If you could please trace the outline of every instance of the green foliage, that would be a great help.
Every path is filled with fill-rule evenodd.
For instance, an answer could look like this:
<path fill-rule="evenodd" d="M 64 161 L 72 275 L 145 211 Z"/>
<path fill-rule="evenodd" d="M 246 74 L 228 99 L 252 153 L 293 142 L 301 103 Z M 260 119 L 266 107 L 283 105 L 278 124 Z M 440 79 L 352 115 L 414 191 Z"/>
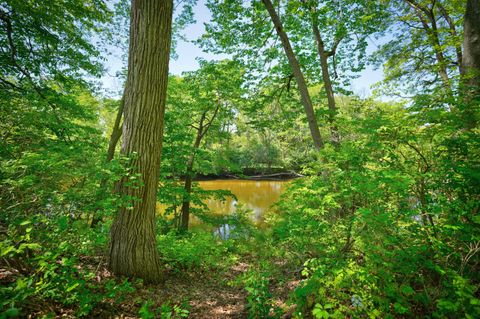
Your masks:
<path fill-rule="evenodd" d="M 296 262 L 304 264 L 302 274 L 305 278 L 293 297 L 298 306 L 298 313 L 310 312 L 318 318 L 362 317 L 418 317 L 427 314 L 437 318 L 457 316 L 475 317 L 479 315 L 478 298 L 478 258 L 476 244 L 480 236 L 478 225 L 471 219 L 462 217 L 467 211 L 472 212 L 479 189 L 470 188 L 478 182 L 472 169 L 478 165 L 475 159 L 459 165 L 463 167 L 455 179 L 447 171 L 458 166 L 451 161 L 453 156 L 464 157 L 443 150 L 453 147 L 449 138 L 442 139 L 448 127 L 426 127 L 418 124 L 417 119 L 409 114 L 407 110 L 392 106 L 366 103 L 358 109 L 353 102 L 355 113 L 343 112 L 340 122 L 346 137 L 337 149 L 326 147 L 319 155 L 319 160 L 306 168 L 305 172 L 316 175 L 295 181 L 279 203 L 280 214 L 274 228 L 274 234 L 281 246 L 295 256 Z M 468 133 L 463 133 L 468 135 L 470 155 L 478 157 L 477 139 Z M 462 140 L 460 133 L 454 140 Z"/>
<path fill-rule="evenodd" d="M 166 115 L 166 130 L 164 138 L 164 150 L 163 175 L 167 177 L 186 176 L 187 164 L 190 157 L 194 156 L 194 173 L 205 175 L 219 173 L 218 168 L 212 165 L 212 160 L 215 156 L 215 150 L 208 147 L 215 143 L 220 143 L 229 138 L 229 132 L 233 123 L 235 113 L 242 101 L 242 79 L 243 73 L 239 65 L 233 61 L 224 60 L 218 62 L 200 61 L 200 70 L 186 73 L 181 77 L 170 77 Z M 194 142 L 199 138 L 198 145 Z"/>
<path fill-rule="evenodd" d="M 413 6 L 414 2 L 404 1 L 392 1 L 391 5 L 395 7 L 395 13 L 389 17 L 388 33 L 392 35 L 392 39 L 383 44 L 373 57 L 379 65 L 383 63 L 385 75 L 385 79 L 381 88 L 382 93 L 386 95 L 394 95 L 403 92 L 414 93 L 413 98 L 421 97 L 430 93 L 437 92 L 431 98 L 437 99 L 441 96 L 445 97 L 445 90 L 451 90 L 450 85 L 458 84 L 458 79 L 460 64 L 458 50 L 463 41 L 461 32 L 466 1 L 419 1 Z M 440 72 L 445 74 L 440 76 Z"/>
<path fill-rule="evenodd" d="M 91 249 L 92 244 L 84 232 L 78 231 L 75 236 L 68 236 L 67 230 L 62 228 L 63 221 L 59 220 L 56 226 L 48 225 L 49 221 L 41 217 L 33 220 L 27 220 L 15 225 L 10 226 L 0 245 L 0 255 L 5 262 L 12 277 L 8 283 L 0 289 L 1 308 L 4 316 L 10 316 L 15 308 L 20 312 L 33 306 L 36 300 L 48 300 L 60 303 L 65 306 L 74 308 L 77 316 L 87 316 L 96 305 L 108 298 L 112 298 L 118 302 L 124 294 L 134 290 L 129 281 L 117 282 L 113 279 L 108 279 L 101 282 L 97 282 L 94 266 L 81 262 L 79 253 L 83 252 L 79 247 Z"/>
<path fill-rule="evenodd" d="M 167 208 L 158 221 L 158 245 L 163 265 L 177 274 L 224 271 L 240 258 L 253 266 L 235 281 L 243 285 L 250 318 L 280 318 L 274 287 L 292 279 L 300 282 L 289 298 L 297 318 L 480 318 L 480 194 L 480 137 L 478 128 L 471 125 L 478 116 L 478 101 L 464 96 L 461 70 L 462 30 L 465 1 L 362 1 L 273 1 L 304 72 L 323 136 L 328 134 L 328 112 L 312 23 L 317 23 L 326 49 L 338 110 L 334 120 L 340 136 L 340 145 L 328 145 L 318 153 L 310 147 L 308 125 L 300 106 L 291 71 L 262 1 L 206 1 L 213 14 L 199 43 L 209 52 L 230 54 L 232 60 L 214 61 L 199 60 L 200 69 L 170 78 L 158 202 Z M 119 158 L 105 164 L 105 151 L 118 101 L 101 97 L 91 81 L 102 74 L 106 40 L 126 49 L 129 9 L 128 1 L 117 1 L 112 7 L 102 0 L 56 0 L 34 1 L 6 0 L 0 7 L 0 255 L 0 318 L 50 315 L 47 304 L 70 311 L 75 316 L 92 317 L 107 304 L 119 304 L 135 290 L 131 281 L 110 278 L 104 270 L 109 226 L 118 207 L 139 199 L 119 198 L 111 193 L 120 177 L 137 186 L 139 177 L 131 172 L 128 158 Z M 185 177 L 274 172 L 281 169 L 301 171 L 306 176 L 293 182 L 268 218 L 268 229 L 256 229 L 240 204 L 234 216 L 212 216 L 204 202 L 209 199 L 223 200 L 232 194 L 226 191 L 204 191 L 194 182 L 191 193 L 185 190 Z M 368 59 L 367 38 L 382 35 L 386 29 L 388 34 L 373 60 L 384 67 L 386 77 L 380 92 L 390 95 L 407 94 L 411 97 L 388 104 L 347 95 L 349 80 L 364 68 Z M 131 310 L 144 318 L 185 318 L 189 316 L 188 306 L 141 300 L 139 308 Z M 208 229 L 177 235 L 179 210 L 185 199 L 192 203 L 192 212 Z M 180 33 L 193 19 L 195 0 L 177 1 L 173 41 L 184 38 Z M 228 227 L 232 234 L 223 239 L 209 228 Z M 99 222 L 90 228 L 91 219 Z"/>
<path fill-rule="evenodd" d="M 167 265 L 178 271 L 183 270 L 202 269 L 206 270 L 215 268 L 221 264 L 226 252 L 228 251 L 228 245 L 213 237 L 212 233 L 206 232 L 196 232 L 188 234 L 184 236 L 177 236 L 174 231 L 166 234 L 157 236 L 159 249 L 162 254 L 162 261 Z"/>
<path fill-rule="evenodd" d="M 239 280 L 244 287 L 247 293 L 247 300 L 248 318 L 254 319 L 269 318 L 280 318 L 280 309 L 274 304 L 274 300 L 270 290 L 270 276 L 268 272 L 254 269 L 249 271 L 241 276 Z"/>
<path fill-rule="evenodd" d="M 139 314 L 142 319 L 151 319 L 155 318 L 166 319 L 177 319 L 186 318 L 189 316 L 189 312 L 187 309 L 181 307 L 177 305 L 172 306 L 168 303 L 162 304 L 160 308 L 157 308 L 153 311 L 150 310 L 153 305 L 153 301 L 147 300 L 142 306 L 139 311 Z"/>
<path fill-rule="evenodd" d="M 87 39 L 91 34 L 100 32 L 111 17 L 111 13 L 108 9 L 107 4 L 101 0 L 95 0 L 90 3 L 82 1 L 45 1 L 40 4 L 29 2 L 13 0 L 7 0 L 1 8 L 2 24 L 7 25 L 7 32 L 2 34 L 0 41 L 7 50 L 3 51 L 1 57 L 3 68 L 2 79 L 15 81 L 9 84 L 15 84 L 19 81 L 31 81 L 30 85 L 43 85 L 36 81 L 44 81 L 44 75 L 67 84 L 73 79 L 78 79 L 82 71 L 92 74 L 100 72 L 102 67 L 98 60 L 99 53 L 94 44 Z M 22 73 L 29 76 L 19 79 Z M 8 80 L 3 85 L 8 84 Z"/>

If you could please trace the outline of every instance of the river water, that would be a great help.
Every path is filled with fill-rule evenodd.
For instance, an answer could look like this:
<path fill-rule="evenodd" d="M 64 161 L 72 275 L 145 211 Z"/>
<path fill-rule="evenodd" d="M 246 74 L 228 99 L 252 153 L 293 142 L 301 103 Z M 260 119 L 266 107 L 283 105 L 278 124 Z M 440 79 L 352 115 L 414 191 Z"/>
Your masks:
<path fill-rule="evenodd" d="M 238 199 L 229 198 L 224 202 L 211 199 L 206 201 L 206 203 L 212 213 L 222 215 L 232 214 L 239 203 L 253 212 L 252 216 L 255 221 L 260 222 L 263 218 L 263 214 L 274 204 L 279 200 L 281 194 L 285 189 L 289 181 L 264 181 L 242 180 L 212 180 L 199 182 L 200 187 L 206 190 L 230 190 Z"/>

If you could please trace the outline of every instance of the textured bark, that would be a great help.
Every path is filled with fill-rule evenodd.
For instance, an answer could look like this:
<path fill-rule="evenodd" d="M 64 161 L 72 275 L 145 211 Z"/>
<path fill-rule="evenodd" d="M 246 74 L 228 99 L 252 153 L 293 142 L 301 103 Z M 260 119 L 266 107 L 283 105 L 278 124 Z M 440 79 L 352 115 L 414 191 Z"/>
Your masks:
<path fill-rule="evenodd" d="M 451 90 L 451 85 L 449 77 L 447 71 L 447 63 L 438 34 L 437 19 L 435 16 L 434 11 L 435 2 L 433 2 L 431 9 L 420 5 L 420 4 L 413 0 L 405 0 L 408 5 L 412 8 L 419 19 L 428 37 L 428 39 L 434 50 L 438 68 L 438 72 L 446 89 Z"/>
<path fill-rule="evenodd" d="M 192 190 L 193 170 L 193 166 L 195 158 L 196 153 L 199 148 L 201 141 L 202 137 L 202 133 L 203 121 L 205 113 L 204 113 L 201 120 L 199 130 L 197 131 L 197 135 L 194 144 L 192 153 L 187 163 L 187 168 L 185 178 L 184 187 L 185 195 L 183 199 L 181 210 L 181 220 L 179 229 L 182 233 L 188 230 L 190 213 L 190 195 Z"/>
<path fill-rule="evenodd" d="M 328 65 L 328 57 L 335 54 L 335 48 L 328 52 L 325 49 L 324 43 L 319 30 L 318 25 L 312 16 L 312 29 L 317 45 L 317 49 L 321 63 L 322 77 L 327 98 L 329 113 L 329 117 L 328 117 L 330 125 L 331 140 L 334 145 L 339 145 L 339 138 L 338 129 L 335 124 L 335 117 L 337 113 L 337 110 L 334 93 Z"/>
<path fill-rule="evenodd" d="M 111 231 L 110 256 L 109 265 L 114 274 L 142 278 L 149 283 L 161 281 L 159 257 L 156 245 L 156 198 L 160 168 L 166 94 L 171 36 L 173 0 L 132 0 L 128 73 L 125 92 L 123 135 L 121 154 L 130 157 L 131 176 L 138 175 L 138 184 L 124 176 L 115 189 L 121 197 L 130 200 L 129 207 L 120 208 L 113 223 Z"/>
<path fill-rule="evenodd" d="M 124 102 L 124 98 L 122 97 L 116 116 L 109 142 L 109 146 L 107 151 L 106 162 L 107 164 L 113 159 L 115 154 L 115 150 L 122 133 L 121 120 L 123 116 Z M 95 228 L 96 226 L 102 219 L 97 213 L 98 209 L 93 213 L 92 219 L 90 225 L 91 228 Z M 100 187 L 101 191 L 105 189 L 107 183 L 107 179 L 105 178 L 101 180 Z M 104 197 L 104 193 L 100 195 L 99 201 Z"/>
<path fill-rule="evenodd" d="M 221 105 L 221 101 L 217 101 L 217 105 L 210 119 L 205 123 L 206 119 L 207 111 L 204 111 L 201 116 L 198 128 L 197 129 L 197 133 L 193 147 L 193 151 L 187 163 L 187 168 L 186 172 L 184 185 L 185 195 L 183 199 L 181 211 L 181 216 L 179 228 L 179 232 L 184 232 L 188 231 L 190 215 L 190 195 L 192 191 L 193 169 L 194 162 L 196 154 L 200 146 L 201 142 L 203 138 L 207 133 L 211 125 L 215 119 L 219 111 Z"/>
<path fill-rule="evenodd" d="M 463 72 L 462 76 L 465 89 L 464 96 L 465 108 L 464 115 L 467 128 L 470 129 L 476 127 L 477 123 L 476 114 L 474 107 L 478 108 L 480 97 L 480 0 L 467 0 L 466 10 L 464 18 L 464 33 L 463 68 Z"/>
<path fill-rule="evenodd" d="M 303 104 L 312 137 L 316 148 L 319 149 L 323 148 L 324 144 L 320 133 L 313 106 L 306 82 L 298 61 L 293 50 L 288 37 L 284 30 L 280 19 L 275 10 L 271 1 L 269 0 L 262 0 L 271 18 L 277 33 L 281 40 L 284 50 L 297 83 L 302 103 Z"/>
<path fill-rule="evenodd" d="M 464 19 L 464 40 L 463 65 L 464 75 L 469 75 L 468 83 L 473 87 L 480 88 L 480 0 L 468 0 L 467 3 Z"/>
<path fill-rule="evenodd" d="M 124 97 L 122 97 L 116 116 L 114 124 L 110 138 L 107 154 L 106 162 L 110 162 L 113 159 L 115 152 L 116 147 L 120 138 L 122 134 L 121 120 L 123 116 L 124 106 L 124 101 L 125 103 Z"/>

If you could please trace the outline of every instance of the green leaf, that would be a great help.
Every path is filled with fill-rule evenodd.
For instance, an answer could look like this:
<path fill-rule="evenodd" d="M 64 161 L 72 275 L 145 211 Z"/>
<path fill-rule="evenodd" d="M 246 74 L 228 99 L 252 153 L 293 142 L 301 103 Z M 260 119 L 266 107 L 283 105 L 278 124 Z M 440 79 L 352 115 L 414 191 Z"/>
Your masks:
<path fill-rule="evenodd" d="M 12 317 L 16 317 L 20 315 L 20 313 L 19 309 L 15 308 L 10 308 L 4 312 L 4 314 L 6 317 L 7 318 Z"/>
<path fill-rule="evenodd" d="M 77 282 L 77 283 L 74 284 L 70 286 L 66 289 L 66 292 L 69 292 L 73 290 L 81 284 Z"/>
<path fill-rule="evenodd" d="M 408 286 L 402 286 L 401 289 L 402 293 L 406 295 L 410 295 L 414 293 L 415 292 L 412 287 Z"/>

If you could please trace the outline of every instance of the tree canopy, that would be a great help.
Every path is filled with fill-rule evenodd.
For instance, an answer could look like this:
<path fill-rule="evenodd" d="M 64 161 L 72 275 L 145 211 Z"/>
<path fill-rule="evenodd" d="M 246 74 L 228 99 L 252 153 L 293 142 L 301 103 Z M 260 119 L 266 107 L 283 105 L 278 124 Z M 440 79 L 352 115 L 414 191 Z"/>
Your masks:
<path fill-rule="evenodd" d="M 166 0 L 53 0 L 37 1 L 3 0 L 0 7 L 0 318 L 32 317 L 247 318 L 480 318 L 480 143 L 479 134 L 480 94 L 480 0 L 298 0 Z M 383 70 L 383 77 L 366 97 L 351 85 L 371 75 L 371 67 Z M 194 68 L 181 73 L 168 73 L 181 57 L 189 57 Z M 119 93 L 105 89 L 112 78 L 120 84 Z M 196 58 L 185 47 L 203 50 Z"/>

